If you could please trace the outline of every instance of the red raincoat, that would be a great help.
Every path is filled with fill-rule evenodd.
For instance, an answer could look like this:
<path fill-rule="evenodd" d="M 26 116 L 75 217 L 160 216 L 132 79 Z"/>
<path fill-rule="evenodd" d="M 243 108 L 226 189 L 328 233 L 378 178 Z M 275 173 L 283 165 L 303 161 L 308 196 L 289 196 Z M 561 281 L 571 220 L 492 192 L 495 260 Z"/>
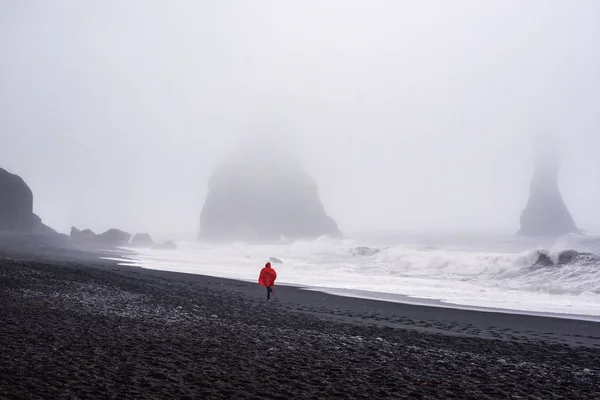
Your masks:
<path fill-rule="evenodd" d="M 270 262 L 267 262 L 264 268 L 261 270 L 258 281 L 259 284 L 266 287 L 270 287 L 274 286 L 275 281 L 277 277 L 277 273 L 276 272 L 271 266 Z"/>

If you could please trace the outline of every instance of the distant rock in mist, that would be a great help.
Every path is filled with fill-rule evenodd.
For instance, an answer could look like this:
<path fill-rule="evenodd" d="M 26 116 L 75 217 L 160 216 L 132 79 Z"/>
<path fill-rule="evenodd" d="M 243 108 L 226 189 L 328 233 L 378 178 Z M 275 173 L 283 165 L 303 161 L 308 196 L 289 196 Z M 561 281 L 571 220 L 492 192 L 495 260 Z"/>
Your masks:
<path fill-rule="evenodd" d="M 229 241 L 237 240 L 254 241 L 277 240 L 281 238 L 294 239 L 304 238 L 310 239 L 325 235 L 342 236 L 335 221 L 325 213 L 324 208 L 319 198 L 317 184 L 303 169 L 295 158 L 280 148 L 271 148 L 263 142 L 256 145 L 247 146 L 214 170 L 209 182 L 209 191 L 201 213 L 199 239 Z"/>
<path fill-rule="evenodd" d="M 522 213 L 520 220 L 520 229 L 519 234 L 524 236 L 551 237 L 580 232 L 565 204 L 558 187 L 558 175 L 559 167 L 556 152 L 551 149 L 549 144 L 542 142 L 538 150 L 534 174 L 531 183 L 528 203 Z"/>
<path fill-rule="evenodd" d="M 77 242 L 82 242 L 86 240 L 91 239 L 97 235 L 94 232 L 89 229 L 81 230 L 73 226 L 72 228 L 71 226 L 70 237 L 71 239 Z"/>
<path fill-rule="evenodd" d="M 127 246 L 132 235 L 124 231 L 117 229 L 110 229 L 105 232 L 100 234 L 96 234 L 92 231 L 88 229 L 82 231 L 72 226 L 70 236 L 73 241 L 80 244 L 85 244 L 99 246 Z"/>
<path fill-rule="evenodd" d="M 152 249 L 161 250 L 177 250 L 177 246 L 174 242 L 170 241 L 168 241 L 166 242 L 161 244 L 157 244 L 152 247 Z"/>
<path fill-rule="evenodd" d="M 71 228 L 70 237 L 75 241 L 81 242 L 92 239 L 97 235 L 91 230 L 89 229 L 86 229 L 82 231 L 76 228 L 77 227 L 73 227 Z"/>
<path fill-rule="evenodd" d="M 131 244 L 136 247 L 150 247 L 154 246 L 154 242 L 151 236 L 147 233 L 137 233 L 139 234 L 135 234 L 131 240 Z"/>
<path fill-rule="evenodd" d="M 131 234 L 121 230 L 112 228 L 101 234 L 95 236 L 95 240 L 109 245 L 120 246 L 127 246 L 132 235 Z"/>
<path fill-rule="evenodd" d="M 269 261 L 272 263 L 279 264 L 283 264 L 283 261 L 275 257 L 270 257 Z"/>
<path fill-rule="evenodd" d="M 23 233 L 30 233 L 34 223 L 33 210 L 33 192 L 20 176 L 11 173 L 0 167 L 0 231 L 16 232 Z"/>

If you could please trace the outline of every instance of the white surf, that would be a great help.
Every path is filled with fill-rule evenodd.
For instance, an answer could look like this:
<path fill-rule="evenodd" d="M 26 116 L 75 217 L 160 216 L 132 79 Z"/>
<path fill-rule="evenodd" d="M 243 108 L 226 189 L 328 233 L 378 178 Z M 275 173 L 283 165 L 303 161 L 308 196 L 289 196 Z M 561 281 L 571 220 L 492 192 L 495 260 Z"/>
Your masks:
<path fill-rule="evenodd" d="M 227 245 L 210 244 L 193 241 L 179 241 L 177 251 L 130 249 L 135 252 L 129 264 L 145 268 L 215 276 L 255 282 L 261 267 L 271 256 L 280 259 L 282 264 L 272 263 L 278 273 L 277 284 L 288 284 L 341 292 L 351 295 L 390 299 L 390 294 L 437 301 L 450 306 L 467 306 L 526 312 L 567 314 L 594 317 L 600 317 L 600 256 L 600 241 L 594 238 L 568 237 L 546 247 L 532 247 L 533 243 L 509 237 L 499 238 L 470 237 L 459 240 L 448 240 L 441 237 L 424 239 L 395 236 L 381 236 L 361 240 L 320 238 L 313 241 L 282 242 L 274 245 L 252 245 L 240 242 Z"/>

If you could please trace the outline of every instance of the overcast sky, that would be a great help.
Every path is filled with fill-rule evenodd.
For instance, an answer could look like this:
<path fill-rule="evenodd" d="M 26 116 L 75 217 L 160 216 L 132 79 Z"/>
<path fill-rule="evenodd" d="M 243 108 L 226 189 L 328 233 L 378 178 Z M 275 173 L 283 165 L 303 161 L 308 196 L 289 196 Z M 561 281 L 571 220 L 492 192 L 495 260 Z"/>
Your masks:
<path fill-rule="evenodd" d="M 586 0 L 438 0 L 154 1 L 0 0 L 0 166 L 22 176 L 34 191 L 34 209 L 49 225 L 66 232 L 73 225 L 98 231 L 116 226 L 134 232 L 196 232 L 211 170 L 233 150 L 236 140 L 260 124 L 287 135 L 303 164 L 318 183 L 325 208 L 344 231 L 384 229 L 407 230 L 517 230 L 520 213 L 526 202 L 532 167 L 532 136 L 542 133 L 563 134 L 564 152 L 559 186 L 578 225 L 600 226 L 600 1 Z"/>

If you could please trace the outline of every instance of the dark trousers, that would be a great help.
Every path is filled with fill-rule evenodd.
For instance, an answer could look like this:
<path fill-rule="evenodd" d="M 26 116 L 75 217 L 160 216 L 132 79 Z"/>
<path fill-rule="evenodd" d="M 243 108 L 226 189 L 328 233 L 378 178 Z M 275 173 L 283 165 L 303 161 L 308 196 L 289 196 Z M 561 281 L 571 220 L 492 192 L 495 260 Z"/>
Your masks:
<path fill-rule="evenodd" d="M 268 286 L 266 287 L 267 291 L 267 300 L 270 300 L 271 295 L 273 291 L 272 287 L 268 287 Z"/>

